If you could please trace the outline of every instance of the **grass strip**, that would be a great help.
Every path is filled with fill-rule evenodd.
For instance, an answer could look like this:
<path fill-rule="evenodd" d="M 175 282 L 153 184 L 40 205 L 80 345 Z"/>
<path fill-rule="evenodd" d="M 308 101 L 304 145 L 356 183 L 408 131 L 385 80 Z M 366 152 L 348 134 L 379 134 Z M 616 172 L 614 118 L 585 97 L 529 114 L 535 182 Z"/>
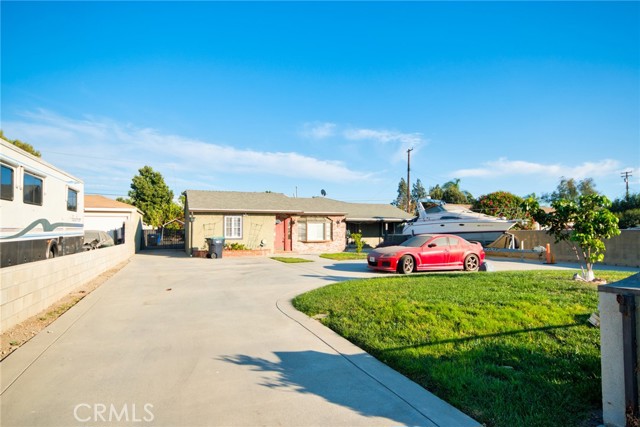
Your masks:
<path fill-rule="evenodd" d="M 296 308 L 310 316 L 319 316 L 321 322 L 374 356 L 487 426 L 582 426 L 591 415 L 601 408 L 600 331 L 586 323 L 590 314 L 598 309 L 597 286 L 572 280 L 573 271 L 534 271 L 466 274 L 441 274 L 356 280 L 330 285 L 299 296 L 292 301 Z M 612 282 L 628 277 L 630 272 L 598 272 L 598 276 Z"/>
<path fill-rule="evenodd" d="M 270 257 L 271 259 L 285 263 L 298 263 L 313 262 L 313 260 L 306 259 L 293 257 Z"/>
<path fill-rule="evenodd" d="M 340 261 L 353 260 L 364 260 L 368 257 L 366 253 L 344 252 L 339 253 L 329 253 L 321 254 L 320 257 L 322 258 Z"/>

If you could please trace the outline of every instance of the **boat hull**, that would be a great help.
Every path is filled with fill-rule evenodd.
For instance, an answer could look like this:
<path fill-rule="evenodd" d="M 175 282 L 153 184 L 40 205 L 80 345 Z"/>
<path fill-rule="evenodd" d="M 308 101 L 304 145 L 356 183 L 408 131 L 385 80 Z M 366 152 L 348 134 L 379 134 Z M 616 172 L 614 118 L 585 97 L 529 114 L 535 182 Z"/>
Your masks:
<path fill-rule="evenodd" d="M 494 241 L 515 225 L 515 221 L 508 221 L 479 222 L 475 223 L 471 222 L 462 223 L 458 221 L 454 222 L 441 221 L 433 222 L 429 222 L 415 221 L 404 226 L 403 235 L 435 234 L 452 234 L 460 236 L 469 241 L 477 241 L 486 246 Z"/>

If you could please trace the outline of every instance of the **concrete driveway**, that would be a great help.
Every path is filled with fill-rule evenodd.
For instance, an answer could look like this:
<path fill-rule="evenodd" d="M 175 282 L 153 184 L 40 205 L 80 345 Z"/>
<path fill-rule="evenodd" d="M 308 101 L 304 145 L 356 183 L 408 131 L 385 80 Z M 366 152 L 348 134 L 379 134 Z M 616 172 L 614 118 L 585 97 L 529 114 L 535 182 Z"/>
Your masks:
<path fill-rule="evenodd" d="M 1 364 L 1 426 L 58 426 L 115 425 L 157 426 L 367 426 L 466 426 L 476 422 L 319 324 L 294 310 L 289 303 L 292 296 L 332 282 L 373 275 L 363 262 L 335 262 L 313 257 L 314 263 L 285 264 L 266 258 L 190 259 L 179 252 L 161 251 L 137 254 L 127 266 Z"/>

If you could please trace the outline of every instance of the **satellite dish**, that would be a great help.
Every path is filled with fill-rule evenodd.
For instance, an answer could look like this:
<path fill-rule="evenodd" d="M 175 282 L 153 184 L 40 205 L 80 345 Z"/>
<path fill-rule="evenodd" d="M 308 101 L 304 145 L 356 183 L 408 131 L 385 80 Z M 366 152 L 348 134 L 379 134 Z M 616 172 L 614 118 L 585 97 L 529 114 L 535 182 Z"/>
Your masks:
<path fill-rule="evenodd" d="M 327 194 L 326 192 L 323 188 L 321 191 L 321 194 L 324 198 Z"/>

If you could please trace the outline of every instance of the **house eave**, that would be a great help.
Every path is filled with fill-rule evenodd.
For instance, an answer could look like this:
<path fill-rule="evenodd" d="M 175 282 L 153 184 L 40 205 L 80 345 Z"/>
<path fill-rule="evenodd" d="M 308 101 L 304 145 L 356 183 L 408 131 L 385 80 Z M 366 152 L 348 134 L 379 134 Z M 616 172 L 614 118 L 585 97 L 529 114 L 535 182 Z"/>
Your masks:
<path fill-rule="evenodd" d="M 268 209 L 248 209 L 234 208 L 224 209 L 220 208 L 212 209 L 190 208 L 188 211 L 195 214 L 200 213 L 238 213 L 245 214 L 256 213 L 263 214 L 294 214 L 299 215 L 304 213 L 302 211 L 294 210 L 284 210 L 278 209 L 274 210 Z"/>
<path fill-rule="evenodd" d="M 375 217 L 358 218 L 356 217 L 347 217 L 346 220 L 348 222 L 361 222 L 359 223 L 366 222 L 374 223 L 377 222 L 390 222 L 401 223 L 407 221 L 406 219 L 397 218 Z"/>

